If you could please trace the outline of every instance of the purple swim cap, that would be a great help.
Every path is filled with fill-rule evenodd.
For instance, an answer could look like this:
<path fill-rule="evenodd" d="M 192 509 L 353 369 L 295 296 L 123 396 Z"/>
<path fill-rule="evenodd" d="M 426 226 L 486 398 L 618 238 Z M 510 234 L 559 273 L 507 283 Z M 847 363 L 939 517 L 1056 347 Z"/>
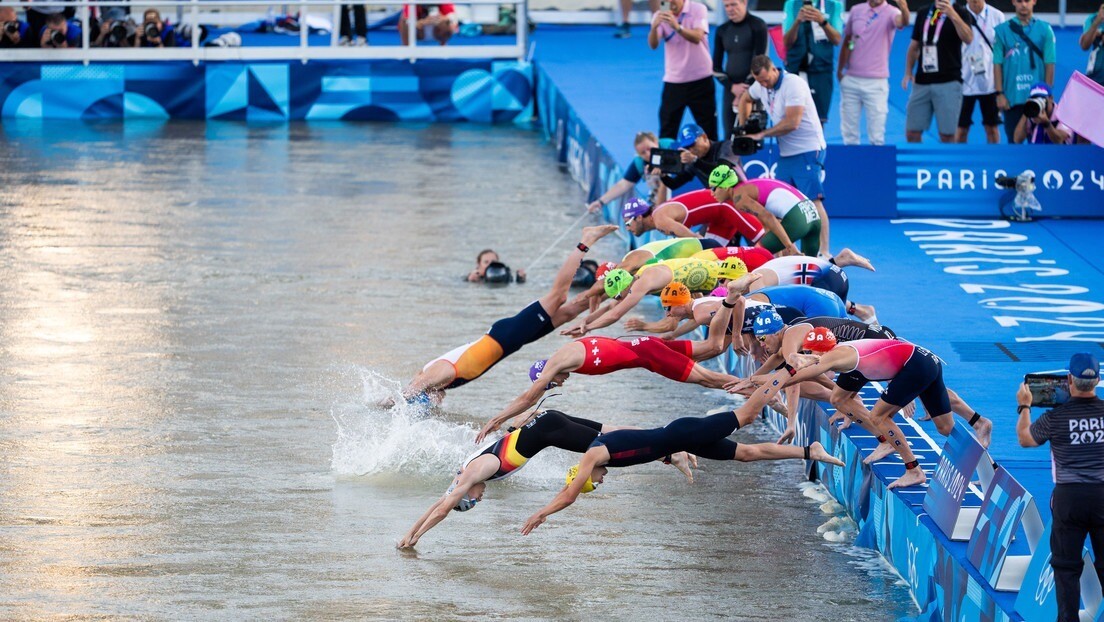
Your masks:
<path fill-rule="evenodd" d="M 638 198 L 634 198 L 624 204 L 622 210 L 622 218 L 627 221 L 640 216 L 645 216 L 651 211 L 651 207 L 645 200 Z"/>
<path fill-rule="evenodd" d="M 547 359 L 543 359 L 537 361 L 533 363 L 529 370 L 529 377 L 532 382 L 536 382 L 540 377 L 546 363 L 547 363 Z"/>

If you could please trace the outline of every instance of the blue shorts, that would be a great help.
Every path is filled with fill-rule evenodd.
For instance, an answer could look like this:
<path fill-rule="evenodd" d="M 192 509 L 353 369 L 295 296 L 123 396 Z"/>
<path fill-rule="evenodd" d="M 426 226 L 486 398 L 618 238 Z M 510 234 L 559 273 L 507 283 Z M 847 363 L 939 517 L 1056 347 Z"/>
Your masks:
<path fill-rule="evenodd" d="M 780 157 L 776 169 L 775 178 L 794 186 L 810 199 L 815 200 L 824 198 L 824 191 L 821 176 L 824 169 L 825 150 L 807 152 L 785 157 Z"/>

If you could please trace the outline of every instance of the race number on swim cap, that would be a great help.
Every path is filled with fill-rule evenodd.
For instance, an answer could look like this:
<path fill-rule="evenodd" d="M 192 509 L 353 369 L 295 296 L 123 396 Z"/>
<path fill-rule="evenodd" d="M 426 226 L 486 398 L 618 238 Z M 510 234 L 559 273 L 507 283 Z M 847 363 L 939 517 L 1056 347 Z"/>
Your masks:
<path fill-rule="evenodd" d="M 785 325 L 781 316 L 772 308 L 760 312 L 754 321 L 752 331 L 756 337 L 775 334 L 783 329 Z"/>
<path fill-rule="evenodd" d="M 807 333 L 803 341 L 803 349 L 821 353 L 831 351 L 837 344 L 837 339 L 834 333 L 829 329 L 825 327 L 817 327 Z"/>
<path fill-rule="evenodd" d="M 714 168 L 710 175 L 708 183 L 710 188 L 730 188 L 736 186 L 739 181 L 739 177 L 733 169 L 726 165 L 722 164 Z"/>
<path fill-rule="evenodd" d="M 662 306 L 667 307 L 680 306 L 690 304 L 692 300 L 691 293 L 687 287 L 683 284 L 678 282 L 672 282 L 663 288 L 660 298 Z"/>
<path fill-rule="evenodd" d="M 533 363 L 529 370 L 529 376 L 532 383 L 539 379 L 547 362 L 547 359 L 543 359 L 537 361 Z"/>
<path fill-rule="evenodd" d="M 731 280 L 738 279 L 744 276 L 748 273 L 747 266 L 742 260 L 737 257 L 729 257 L 720 262 L 720 266 L 718 270 L 718 277 Z"/>
<path fill-rule="evenodd" d="M 604 290 L 608 297 L 614 298 L 630 287 L 633 278 L 628 271 L 619 268 L 608 271 L 604 279 Z"/>
<path fill-rule="evenodd" d="M 638 198 L 633 198 L 624 204 L 622 210 L 623 220 L 628 221 L 640 216 L 645 216 L 651 211 L 651 207 L 645 200 Z"/>

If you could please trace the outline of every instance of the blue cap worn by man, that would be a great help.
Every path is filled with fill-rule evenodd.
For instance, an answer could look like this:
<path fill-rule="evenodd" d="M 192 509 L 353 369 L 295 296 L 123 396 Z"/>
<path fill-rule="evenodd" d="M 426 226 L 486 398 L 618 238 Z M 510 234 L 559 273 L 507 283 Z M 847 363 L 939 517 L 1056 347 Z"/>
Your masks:
<path fill-rule="evenodd" d="M 1094 356 L 1088 353 L 1077 353 L 1071 357 L 1069 365 L 1069 372 L 1074 378 L 1087 380 L 1091 379 L 1095 379 L 1099 380 L 1099 362 Z"/>
<path fill-rule="evenodd" d="M 681 127 L 674 143 L 672 147 L 676 149 L 684 149 L 688 148 L 701 136 L 705 134 L 704 130 L 696 124 L 686 124 Z"/>

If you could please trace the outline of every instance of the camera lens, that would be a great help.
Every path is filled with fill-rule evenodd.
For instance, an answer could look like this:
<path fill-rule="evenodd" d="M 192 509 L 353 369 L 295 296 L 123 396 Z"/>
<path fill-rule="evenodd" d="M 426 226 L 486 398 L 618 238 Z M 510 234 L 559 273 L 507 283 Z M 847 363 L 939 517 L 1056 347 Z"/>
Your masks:
<path fill-rule="evenodd" d="M 116 42 L 120 41 L 126 38 L 127 33 L 125 25 L 120 22 L 116 22 L 112 27 L 111 32 L 111 36 Z"/>
<path fill-rule="evenodd" d="M 59 46 L 63 45 L 66 41 L 66 37 L 61 31 L 53 30 L 50 36 L 50 42 L 55 46 Z"/>
<path fill-rule="evenodd" d="M 159 37 L 159 31 L 155 23 L 150 22 L 145 25 L 144 33 L 146 38 L 150 39 Z"/>
<path fill-rule="evenodd" d="M 17 22 L 7 22 L 5 25 L 6 32 L 13 34 L 19 31 L 19 26 Z"/>
<path fill-rule="evenodd" d="M 1033 98 L 1025 102 L 1023 110 L 1026 117 L 1031 118 L 1038 117 L 1042 110 L 1043 102 L 1038 98 Z"/>

